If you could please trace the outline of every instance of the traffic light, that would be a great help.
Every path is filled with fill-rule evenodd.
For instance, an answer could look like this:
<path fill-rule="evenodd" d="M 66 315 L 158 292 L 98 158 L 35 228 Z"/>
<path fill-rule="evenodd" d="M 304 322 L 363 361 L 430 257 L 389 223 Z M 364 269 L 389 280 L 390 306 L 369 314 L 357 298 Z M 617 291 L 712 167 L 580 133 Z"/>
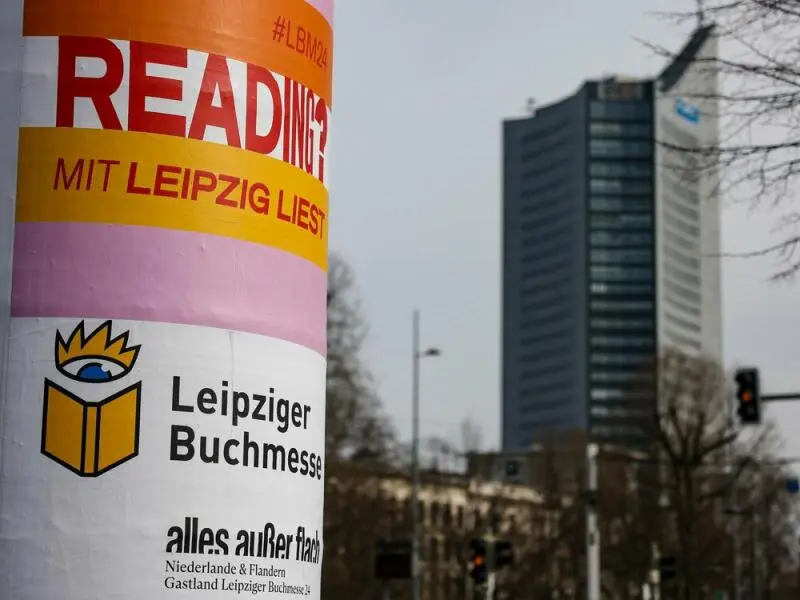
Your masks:
<path fill-rule="evenodd" d="M 677 574 L 677 564 L 676 557 L 667 555 L 660 557 L 659 562 L 660 581 L 664 581 L 674 579 Z"/>
<path fill-rule="evenodd" d="M 469 574 L 477 585 L 487 582 L 490 571 L 503 568 L 514 563 L 514 550 L 513 545 L 510 541 L 479 538 L 471 540 L 470 545 L 471 553 L 469 565 Z"/>
<path fill-rule="evenodd" d="M 756 425 L 761 423 L 761 402 L 759 384 L 759 373 L 757 368 L 745 368 L 737 370 L 735 375 L 737 410 L 740 419 L 740 423 L 744 425 Z"/>
<path fill-rule="evenodd" d="M 471 555 L 469 567 L 469 574 L 476 584 L 482 584 L 486 582 L 488 577 L 487 558 L 487 547 L 485 539 L 473 539 L 470 543 Z"/>

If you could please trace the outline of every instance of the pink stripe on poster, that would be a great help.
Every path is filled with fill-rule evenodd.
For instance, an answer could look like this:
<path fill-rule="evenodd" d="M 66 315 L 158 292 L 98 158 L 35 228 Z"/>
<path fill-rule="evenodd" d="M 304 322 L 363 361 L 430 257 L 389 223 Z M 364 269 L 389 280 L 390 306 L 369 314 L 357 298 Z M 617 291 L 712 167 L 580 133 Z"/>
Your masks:
<path fill-rule="evenodd" d="M 334 20 L 334 0 L 305 0 L 310 4 L 316 8 L 326 19 L 333 28 Z"/>
<path fill-rule="evenodd" d="M 206 326 L 260 334 L 300 344 L 324 355 L 326 351 L 326 273 L 318 267 L 303 259 L 273 248 L 217 236 L 155 228 L 98 224 L 32 222 L 16 224 L 12 293 L 12 317 L 75 317 L 123 319 Z"/>

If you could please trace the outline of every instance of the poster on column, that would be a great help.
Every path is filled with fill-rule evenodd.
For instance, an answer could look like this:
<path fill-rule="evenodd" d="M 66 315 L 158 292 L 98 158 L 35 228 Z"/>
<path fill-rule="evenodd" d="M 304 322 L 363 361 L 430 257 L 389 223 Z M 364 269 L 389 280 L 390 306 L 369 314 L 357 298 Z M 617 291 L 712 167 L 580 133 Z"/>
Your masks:
<path fill-rule="evenodd" d="M 0 133 L 15 142 L 0 153 L 0 160 L 14 160 L 14 221 L 10 313 L 1 316 L 9 338 L 0 412 L 0 593 L 2 600 L 117 600 L 262 597 L 320 598 L 325 458 L 326 292 L 328 228 L 328 131 L 331 117 L 332 1 L 318 0 L 137 0 L 15 0 L 0 7 L 0 21 L 18 24 L 19 52 L 0 58 L 0 67 L 18 72 L 20 109 L 0 116 Z"/>

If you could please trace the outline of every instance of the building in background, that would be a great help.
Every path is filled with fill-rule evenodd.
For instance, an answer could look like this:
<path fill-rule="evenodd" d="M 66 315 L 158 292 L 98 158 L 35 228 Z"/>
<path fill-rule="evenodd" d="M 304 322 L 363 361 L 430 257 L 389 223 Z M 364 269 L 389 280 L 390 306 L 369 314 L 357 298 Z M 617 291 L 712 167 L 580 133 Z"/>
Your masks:
<path fill-rule="evenodd" d="M 495 480 L 477 480 L 459 474 L 424 471 L 421 476 L 419 507 L 421 539 L 421 600 L 440 600 L 472 598 L 475 592 L 466 568 L 472 539 L 481 538 L 491 530 L 500 538 L 513 542 L 516 561 L 514 567 L 498 573 L 497 598 L 522 598 L 533 589 L 551 589 L 555 582 L 569 577 L 558 572 L 553 546 L 562 538 L 558 529 L 560 505 L 546 504 L 540 492 L 529 486 L 510 484 Z M 408 473 L 374 466 L 334 462 L 328 465 L 326 484 L 324 570 L 321 597 L 369 600 L 379 597 L 406 598 L 410 597 L 410 580 L 395 580 L 387 591 L 374 576 L 374 553 L 378 540 L 408 540 L 412 529 L 411 514 L 412 483 Z"/>
<path fill-rule="evenodd" d="M 529 117 L 504 121 L 503 343 L 502 444 L 505 450 L 526 448 L 547 432 L 577 428 L 589 431 L 597 441 L 639 446 L 650 442 L 655 392 L 636 397 L 627 392 L 628 384 L 642 373 L 659 348 L 668 345 L 721 360 L 720 222 L 716 170 L 702 168 L 701 153 L 666 149 L 669 143 L 682 148 L 714 146 L 718 138 L 716 107 L 717 75 L 699 57 L 716 56 L 717 42 L 711 26 L 696 30 L 674 61 L 655 79 L 612 77 L 585 82 L 574 96 L 538 109 Z"/>
<path fill-rule="evenodd" d="M 466 476 L 471 480 L 496 482 L 512 486 L 528 486 L 538 491 L 547 502 L 556 494 L 562 502 L 580 504 L 579 499 L 585 490 L 586 472 L 586 443 L 585 436 L 577 432 L 569 432 L 544 444 L 535 444 L 523 450 L 503 452 L 471 452 L 467 454 Z M 650 460 L 646 452 L 610 445 L 599 445 L 597 458 L 600 480 L 607 482 L 606 488 L 617 488 L 631 494 L 639 494 L 644 488 L 643 498 L 658 488 L 653 483 L 657 474 L 657 464 Z"/>

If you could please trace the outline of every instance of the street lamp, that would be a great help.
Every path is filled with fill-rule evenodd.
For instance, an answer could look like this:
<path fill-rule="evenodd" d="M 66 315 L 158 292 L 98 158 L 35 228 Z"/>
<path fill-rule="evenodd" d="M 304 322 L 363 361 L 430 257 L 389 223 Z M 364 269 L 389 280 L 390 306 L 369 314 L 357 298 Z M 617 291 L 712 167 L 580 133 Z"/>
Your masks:
<path fill-rule="evenodd" d="M 416 309 L 413 313 L 413 323 L 412 340 L 413 350 L 412 373 L 412 496 L 411 500 L 412 506 L 412 600 L 420 600 L 420 535 L 418 499 L 420 482 L 419 463 L 419 367 L 421 358 L 435 357 L 441 354 L 440 350 L 434 347 L 430 347 L 423 350 L 420 349 L 420 313 Z"/>

